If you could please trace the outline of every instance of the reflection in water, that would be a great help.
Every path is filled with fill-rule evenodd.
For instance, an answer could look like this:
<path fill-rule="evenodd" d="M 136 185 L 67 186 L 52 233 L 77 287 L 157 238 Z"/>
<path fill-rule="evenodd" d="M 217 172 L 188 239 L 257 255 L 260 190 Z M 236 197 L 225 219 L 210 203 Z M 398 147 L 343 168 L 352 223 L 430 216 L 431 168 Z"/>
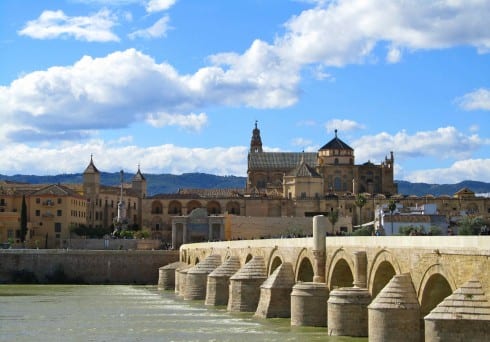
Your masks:
<path fill-rule="evenodd" d="M 201 301 L 184 301 L 172 292 L 160 292 L 154 286 L 42 285 L 0 285 L 0 341 L 38 341 L 42 340 L 61 341 L 245 341 L 367 341 L 367 339 L 337 338 L 327 336 L 327 328 L 305 328 L 291 327 L 289 319 L 256 319 L 251 313 L 231 314 L 227 312 L 225 307 L 208 307 Z"/>

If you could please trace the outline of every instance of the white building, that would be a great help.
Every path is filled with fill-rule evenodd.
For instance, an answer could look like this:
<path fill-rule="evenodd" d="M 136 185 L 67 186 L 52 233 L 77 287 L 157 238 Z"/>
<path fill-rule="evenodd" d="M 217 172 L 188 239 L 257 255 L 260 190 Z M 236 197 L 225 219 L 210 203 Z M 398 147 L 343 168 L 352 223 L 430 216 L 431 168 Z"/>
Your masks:
<path fill-rule="evenodd" d="M 432 227 L 436 227 L 440 229 L 442 235 L 447 235 L 449 224 L 445 216 L 438 214 L 436 204 L 424 204 L 420 206 L 404 208 L 401 204 L 396 203 L 396 209 L 391 213 L 388 208 L 388 204 L 384 204 L 376 207 L 374 225 L 376 233 L 377 231 L 381 235 L 399 235 L 402 227 L 412 227 L 417 230 L 425 233 L 429 233 Z"/>

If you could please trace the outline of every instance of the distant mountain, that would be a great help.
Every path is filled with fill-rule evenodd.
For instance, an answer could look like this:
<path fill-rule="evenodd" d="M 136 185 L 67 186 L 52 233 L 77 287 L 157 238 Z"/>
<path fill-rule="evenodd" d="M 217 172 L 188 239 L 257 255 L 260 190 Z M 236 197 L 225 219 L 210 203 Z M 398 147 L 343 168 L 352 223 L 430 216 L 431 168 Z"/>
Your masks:
<path fill-rule="evenodd" d="M 481 182 L 477 181 L 464 181 L 459 183 L 453 184 L 437 184 L 417 183 L 413 183 L 405 181 L 396 181 L 398 184 L 398 193 L 406 195 L 412 195 L 423 196 L 429 194 L 437 196 L 442 195 L 452 195 L 463 188 L 467 188 L 477 193 L 490 193 L 490 183 Z"/>
<path fill-rule="evenodd" d="M 245 188 L 246 181 L 246 177 L 230 176 L 222 176 L 200 173 L 185 173 L 181 175 L 163 174 L 144 174 L 147 182 L 149 196 L 161 193 L 175 193 L 181 188 L 204 188 L 208 189 L 219 188 Z M 82 183 L 83 179 L 83 174 L 63 174 L 50 176 L 20 175 L 6 176 L 0 174 L 0 180 L 29 183 L 34 184 L 41 184 L 72 183 L 70 184 Z M 110 186 L 118 185 L 120 181 L 120 172 L 113 173 L 101 172 L 101 183 Z M 127 173 L 124 176 L 124 182 L 130 182 L 135 175 Z"/>
<path fill-rule="evenodd" d="M 153 195 L 161 193 L 173 193 L 177 192 L 179 188 L 203 188 L 207 189 L 220 188 L 245 188 L 246 182 L 246 177 L 230 176 L 220 176 L 202 173 L 185 173 L 181 175 L 163 174 L 145 174 L 147 181 L 149 195 Z M 413 183 L 406 181 L 396 181 L 398 185 L 399 194 L 423 196 L 429 194 L 436 195 L 452 195 L 461 189 L 466 187 L 477 193 L 490 193 L 490 183 L 474 181 L 465 181 L 455 184 L 441 184 Z M 37 184 L 72 183 L 82 183 L 82 174 L 62 174 L 51 176 L 20 175 L 8 176 L 0 175 L 0 180 L 4 180 Z M 111 173 L 101 172 L 101 183 L 105 185 L 115 185 L 119 184 L 120 178 L 119 172 Z M 129 183 L 135 174 L 124 174 L 124 181 Z"/>

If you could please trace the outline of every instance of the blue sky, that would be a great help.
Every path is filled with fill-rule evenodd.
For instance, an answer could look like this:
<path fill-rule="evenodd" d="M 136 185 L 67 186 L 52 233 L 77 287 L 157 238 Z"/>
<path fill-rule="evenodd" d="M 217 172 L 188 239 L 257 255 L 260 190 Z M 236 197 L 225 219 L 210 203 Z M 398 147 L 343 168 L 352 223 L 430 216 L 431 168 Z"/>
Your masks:
<path fill-rule="evenodd" d="M 71 0 L 66 1 L 6 0 L 0 2 L 0 152 L 3 157 L 0 174 L 50 174 L 82 172 L 92 155 L 100 170 L 134 172 L 139 164 L 143 173 L 166 173 L 203 172 L 224 175 L 245 175 L 251 132 L 257 119 L 266 151 L 315 151 L 332 138 L 336 128 L 340 138 L 355 149 L 356 163 L 379 162 L 393 150 L 395 157 L 395 179 L 418 182 L 453 183 L 468 179 L 490 182 L 490 26 L 490 3 L 486 1 L 383 1 L 379 0 L 321 1 L 253 0 L 243 1 L 193 0 Z"/>

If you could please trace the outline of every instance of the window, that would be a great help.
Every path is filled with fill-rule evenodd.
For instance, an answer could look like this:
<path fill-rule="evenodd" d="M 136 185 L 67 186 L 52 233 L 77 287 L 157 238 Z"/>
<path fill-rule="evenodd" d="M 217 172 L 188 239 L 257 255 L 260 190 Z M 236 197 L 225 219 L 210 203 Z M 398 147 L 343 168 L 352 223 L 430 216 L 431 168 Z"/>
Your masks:
<path fill-rule="evenodd" d="M 62 210 L 57 210 L 57 216 L 62 216 Z"/>
<path fill-rule="evenodd" d="M 61 233 L 61 223 L 59 222 L 55 222 L 54 227 L 55 233 Z"/>
<path fill-rule="evenodd" d="M 36 198 L 36 202 L 38 205 L 41 201 L 40 200 L 40 198 Z"/>
<path fill-rule="evenodd" d="M 62 202 L 62 198 L 58 198 L 57 201 L 58 204 L 61 204 Z"/>
<path fill-rule="evenodd" d="M 36 210 L 35 212 L 35 216 L 40 216 L 40 210 Z"/>

